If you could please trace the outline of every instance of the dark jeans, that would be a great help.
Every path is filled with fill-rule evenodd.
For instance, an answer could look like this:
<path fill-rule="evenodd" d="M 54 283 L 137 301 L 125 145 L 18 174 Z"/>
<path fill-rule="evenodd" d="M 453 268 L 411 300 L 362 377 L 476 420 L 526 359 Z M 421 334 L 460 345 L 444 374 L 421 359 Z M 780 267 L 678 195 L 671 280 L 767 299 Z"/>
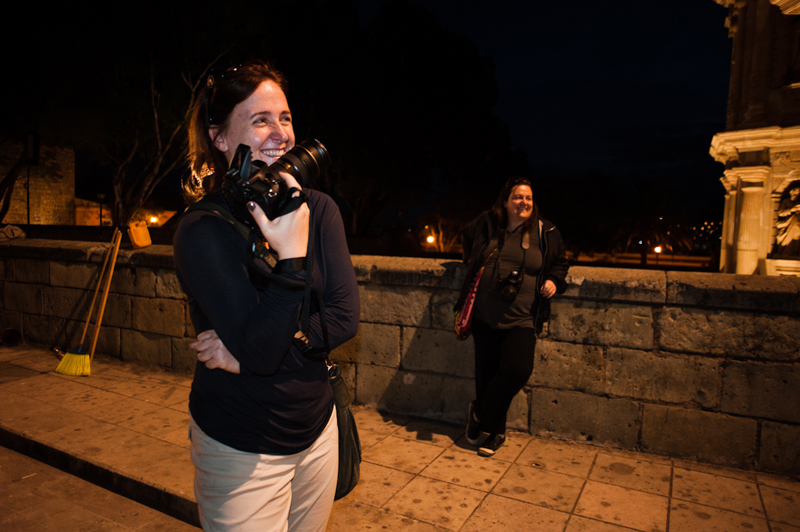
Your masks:
<path fill-rule="evenodd" d="M 477 405 L 476 414 L 480 422 L 481 430 L 494 434 L 504 434 L 508 409 L 514 397 L 524 387 L 533 371 L 536 336 L 534 328 L 495 329 L 478 320 L 474 320 L 471 327 L 475 348 L 475 365 Z"/>

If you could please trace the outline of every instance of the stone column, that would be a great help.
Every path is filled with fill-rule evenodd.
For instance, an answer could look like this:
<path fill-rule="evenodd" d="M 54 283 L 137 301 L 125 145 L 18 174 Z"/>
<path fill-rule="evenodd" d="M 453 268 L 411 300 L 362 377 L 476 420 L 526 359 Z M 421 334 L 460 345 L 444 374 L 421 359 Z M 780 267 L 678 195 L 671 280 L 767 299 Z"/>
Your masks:
<path fill-rule="evenodd" d="M 735 274 L 755 274 L 758 270 L 760 237 L 762 221 L 762 212 L 761 208 L 764 188 L 762 183 L 742 183 L 741 194 L 741 207 L 738 220 L 738 232 L 736 244 Z"/>

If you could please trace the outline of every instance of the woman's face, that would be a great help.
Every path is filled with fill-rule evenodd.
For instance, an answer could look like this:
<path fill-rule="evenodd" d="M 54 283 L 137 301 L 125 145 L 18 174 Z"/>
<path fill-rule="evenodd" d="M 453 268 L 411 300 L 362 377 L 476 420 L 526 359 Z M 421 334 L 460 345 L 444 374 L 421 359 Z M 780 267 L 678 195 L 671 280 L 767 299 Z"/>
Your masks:
<path fill-rule="evenodd" d="M 228 125 L 224 132 L 215 126 L 209 127 L 209 134 L 217 148 L 224 153 L 229 165 L 239 145 L 244 144 L 251 148 L 252 159 L 264 161 L 269 166 L 294 146 L 295 138 L 293 130 L 291 114 L 285 94 L 279 86 L 271 80 L 261 83 L 251 96 L 235 106 L 229 118 Z"/>
<path fill-rule="evenodd" d="M 510 225 L 515 226 L 520 224 L 527 220 L 531 216 L 533 208 L 532 190 L 528 185 L 522 184 L 513 188 L 505 205 L 508 215 Z"/>

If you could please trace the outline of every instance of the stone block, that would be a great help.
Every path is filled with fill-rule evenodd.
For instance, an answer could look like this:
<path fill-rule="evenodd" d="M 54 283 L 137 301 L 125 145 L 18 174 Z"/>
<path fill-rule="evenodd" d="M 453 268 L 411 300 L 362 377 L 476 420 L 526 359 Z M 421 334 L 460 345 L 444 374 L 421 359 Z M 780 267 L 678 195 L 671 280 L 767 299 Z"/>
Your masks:
<path fill-rule="evenodd" d="M 635 402 L 624 399 L 611 399 L 582 393 L 533 388 L 531 392 L 530 409 L 530 423 L 531 431 L 534 435 L 547 436 L 553 435 L 561 439 L 587 441 L 618 446 L 628 449 L 634 448 L 637 443 L 639 427 L 639 405 Z"/>
<path fill-rule="evenodd" d="M 530 386 L 582 391 L 597 394 L 604 393 L 605 381 L 605 363 L 602 347 L 551 341 L 552 340 L 538 340 L 536 344 L 534 370 L 528 382 Z"/>
<path fill-rule="evenodd" d="M 116 267 L 112 280 L 111 291 L 115 293 L 144 297 L 155 297 L 155 292 L 156 278 L 155 273 L 152 269 L 138 267 L 140 268 Z"/>
<path fill-rule="evenodd" d="M 443 392 L 444 376 L 410 372 L 379 366 L 359 365 L 357 369 L 357 402 L 379 410 L 407 415 L 415 415 L 426 418 L 437 419 L 443 413 Z"/>
<path fill-rule="evenodd" d="M 336 363 L 339 367 L 341 377 L 343 378 L 349 392 L 352 401 L 355 401 L 357 383 L 356 372 L 357 364 L 346 363 Z"/>
<path fill-rule="evenodd" d="M 333 351 L 332 358 L 337 361 L 346 361 L 361 364 L 376 365 L 396 368 L 400 367 L 400 327 L 396 326 L 371 323 L 361 323 L 355 337 Z"/>
<path fill-rule="evenodd" d="M 50 285 L 56 287 L 63 287 L 80 289 L 93 291 L 97 287 L 100 270 L 98 265 L 84 262 L 69 262 L 55 261 L 50 264 Z"/>
<path fill-rule="evenodd" d="M 195 339 L 199 333 L 195 331 L 193 323 L 190 316 L 189 307 L 188 303 L 184 302 L 183 307 L 184 316 L 185 336 L 189 338 Z"/>
<path fill-rule="evenodd" d="M 172 338 L 165 336 L 148 332 L 141 332 L 137 330 L 123 329 L 121 332 L 121 358 L 124 362 L 128 362 L 146 366 L 154 366 L 171 367 L 172 363 Z"/>
<path fill-rule="evenodd" d="M 421 286 L 460 289 L 463 279 L 464 267 L 460 261 L 437 259 L 361 255 L 353 257 L 353 262 L 356 269 L 358 281 L 373 284 L 417 287 Z"/>
<path fill-rule="evenodd" d="M 771 315 L 692 308 L 665 307 L 658 317 L 657 343 L 663 350 L 685 353 L 698 353 L 741 358 L 750 358 L 755 357 L 767 360 L 784 361 L 800 360 L 800 319 L 791 316 Z"/>
<path fill-rule="evenodd" d="M 431 328 L 445 330 L 455 336 L 454 327 L 454 307 L 460 293 L 456 291 L 437 291 L 432 294 L 430 302 L 431 314 Z"/>
<path fill-rule="evenodd" d="M 19 312 L 0 309 L 0 331 L 3 331 L 8 328 L 12 328 L 22 333 L 24 338 L 23 321 L 23 314 Z"/>
<path fill-rule="evenodd" d="M 666 277 L 664 272 L 649 270 L 572 266 L 567 277 L 568 288 L 562 296 L 573 298 L 595 300 L 640 303 L 664 303 L 666 299 Z"/>
<path fill-rule="evenodd" d="M 647 349 L 653 349 L 653 312 L 652 307 L 623 304 L 608 304 L 600 302 L 569 299 L 555 299 L 551 305 L 552 316 L 548 337 L 553 340 L 574 343 Z"/>
<path fill-rule="evenodd" d="M 430 327 L 431 320 L 429 308 L 430 292 L 428 291 L 402 287 L 371 285 L 359 286 L 361 310 L 360 317 L 362 322 L 369 322 L 407 326 Z"/>
<path fill-rule="evenodd" d="M 789 422 L 800 423 L 800 364 L 779 364 L 731 361 L 724 370 L 721 410 L 729 413 Z"/>
<path fill-rule="evenodd" d="M 105 309 L 103 315 L 103 325 L 112 326 L 123 328 L 132 328 L 132 308 L 131 297 L 126 295 L 121 295 L 112 293 L 108 296 Z M 94 314 L 97 315 L 97 310 Z"/>
<path fill-rule="evenodd" d="M 61 348 L 68 347 L 63 345 L 65 326 L 65 319 L 47 316 L 43 316 L 39 314 L 23 314 L 23 339 L 26 343 L 37 344 L 52 347 L 59 347 Z"/>
<path fill-rule="evenodd" d="M 89 304 L 91 302 L 92 292 L 80 289 L 44 286 L 42 289 L 43 309 L 43 315 L 76 320 L 85 320 Z M 94 307 L 98 309 L 102 294 L 98 294 L 97 300 L 99 300 Z"/>
<path fill-rule="evenodd" d="M 761 434 L 761 441 L 758 466 L 759 470 L 773 471 L 781 474 L 795 476 L 800 475 L 800 435 L 800 426 L 775 423 L 767 421 L 762 423 Z"/>
<path fill-rule="evenodd" d="M 722 384 L 722 359 L 712 359 L 696 356 L 681 356 L 659 355 L 649 352 L 617 348 L 609 348 L 607 354 L 607 392 L 613 395 L 666 403 L 694 403 L 703 407 L 710 408 L 718 406 Z"/>
<path fill-rule="evenodd" d="M 194 338 L 182 338 L 170 337 L 171 344 L 172 360 L 171 366 L 173 370 L 181 372 L 194 372 L 197 364 L 197 351 L 189 347 Z"/>
<path fill-rule="evenodd" d="M 43 305 L 42 286 L 35 284 L 11 282 L 5 282 L 3 285 L 3 307 L 5 310 L 16 311 L 28 314 L 42 314 Z"/>
<path fill-rule="evenodd" d="M 98 336 L 95 352 L 99 353 L 119 359 L 121 358 L 121 329 L 114 327 L 101 326 Z M 88 350 L 90 348 L 94 332 L 94 328 L 90 327 L 85 344 Z"/>
<path fill-rule="evenodd" d="M 707 462 L 725 466 L 749 469 L 753 466 L 755 458 L 757 424 L 755 420 L 717 413 L 686 409 L 678 407 L 644 404 L 641 439 L 642 450 L 691 460 Z"/>
<path fill-rule="evenodd" d="M 404 327 L 402 331 L 402 346 L 401 359 L 403 369 L 413 371 L 426 371 L 469 378 L 474 377 L 474 345 L 472 341 L 460 341 L 452 332 L 439 330 Z"/>
<path fill-rule="evenodd" d="M 162 298 L 186 300 L 186 296 L 181 287 L 176 274 L 174 271 L 166 270 L 160 270 L 156 272 L 155 283 L 155 293 L 156 297 Z"/>
<path fill-rule="evenodd" d="M 170 299 L 132 297 L 132 327 L 137 330 L 171 336 L 183 337 L 185 333 L 184 326 L 184 307 L 181 301 Z"/>
<path fill-rule="evenodd" d="M 476 389 L 474 379 L 470 379 L 446 375 L 443 380 L 444 400 L 443 414 L 441 420 L 460 425 L 465 425 L 467 420 L 468 403 L 476 397 Z M 525 417 L 526 429 L 527 431 L 527 417 Z"/>
<path fill-rule="evenodd" d="M 15 281 L 25 283 L 33 283 L 46 285 L 50 283 L 50 273 L 49 262 L 35 259 L 19 258 L 15 258 L 14 263 Z"/>
<path fill-rule="evenodd" d="M 746 275 L 727 274 L 721 273 L 713 274 L 694 272 L 668 272 L 667 277 L 667 304 L 678 306 L 693 306 L 720 309 L 724 308 L 760 311 L 766 309 L 773 311 L 800 311 L 798 287 L 788 279 L 776 276 Z"/>

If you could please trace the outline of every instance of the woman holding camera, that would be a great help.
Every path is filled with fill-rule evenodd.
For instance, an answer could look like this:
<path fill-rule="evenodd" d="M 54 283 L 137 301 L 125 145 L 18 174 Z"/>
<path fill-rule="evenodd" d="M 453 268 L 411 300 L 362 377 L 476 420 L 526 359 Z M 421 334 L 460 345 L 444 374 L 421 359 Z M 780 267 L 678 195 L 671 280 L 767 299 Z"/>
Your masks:
<path fill-rule="evenodd" d="M 477 275 L 483 268 L 475 297 L 471 332 L 474 339 L 475 361 L 476 399 L 469 404 L 466 438 L 473 445 L 479 445 L 479 454 L 490 457 L 504 444 L 507 413 L 513 399 L 532 375 L 536 337 L 549 317 L 549 299 L 566 289 L 565 279 L 568 267 L 561 235 L 552 223 L 539 217 L 537 205 L 533 200 L 531 183 L 527 179 L 513 178 L 506 183 L 492 209 L 484 212 L 466 226 L 462 233 L 464 260 L 468 265 L 468 273 L 456 309 L 460 309 Z M 481 442 L 481 433 L 489 434 Z"/>
<path fill-rule="evenodd" d="M 258 288 L 250 281 L 254 271 L 248 241 L 226 217 L 210 210 L 194 209 L 182 215 L 173 242 L 177 276 L 187 296 L 191 317 L 198 340 L 190 345 L 199 352 L 189 403 L 191 455 L 196 468 L 195 489 L 203 529 L 217 531 L 323 531 L 326 526 L 334 498 L 338 467 L 338 433 L 332 392 L 325 363 L 306 359 L 292 340 L 299 329 L 304 290 L 294 290 L 274 281 Z M 295 140 L 283 76 L 263 62 L 253 62 L 210 77 L 194 107 L 189 130 L 189 157 L 192 175 L 184 186 L 188 199 L 204 198 L 222 209 L 231 210 L 219 187 L 240 143 L 250 147 L 253 159 L 272 164 L 294 146 Z M 357 286 L 338 207 L 326 194 L 306 189 L 307 201 L 294 211 L 270 221 L 255 202 L 246 203 L 251 216 L 270 248 L 278 255 L 271 274 L 303 284 L 308 274 L 309 225 L 313 224 L 313 259 L 310 270 L 313 289 L 322 294 L 329 345 L 332 349 L 356 335 L 359 313 Z M 324 346 L 320 314 L 313 306 L 306 335 L 312 346 Z M 301 188 L 290 174 L 280 173 L 290 187 Z"/>

